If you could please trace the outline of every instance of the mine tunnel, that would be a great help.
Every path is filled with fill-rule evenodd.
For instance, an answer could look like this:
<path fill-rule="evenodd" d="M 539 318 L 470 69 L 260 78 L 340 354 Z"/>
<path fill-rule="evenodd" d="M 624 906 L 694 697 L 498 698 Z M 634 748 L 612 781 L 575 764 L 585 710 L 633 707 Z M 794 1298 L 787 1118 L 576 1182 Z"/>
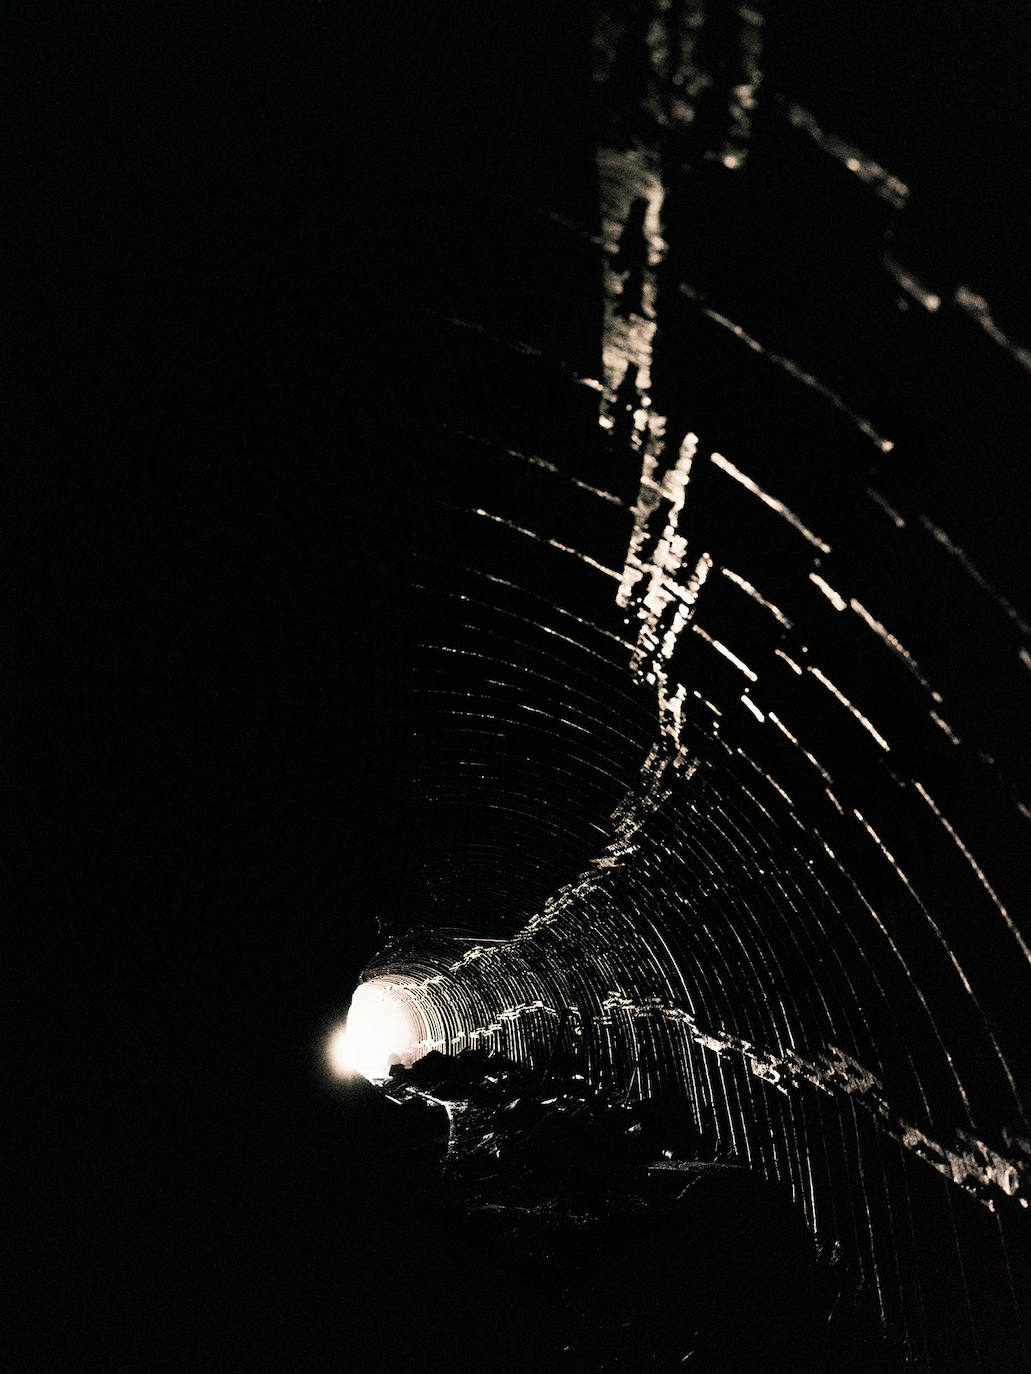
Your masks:
<path fill-rule="evenodd" d="M 17 1370 L 409 1371 L 823 1371 L 1020 1374 L 1031 1359 L 1031 1047 L 1028 463 L 1031 381 L 1027 79 L 1031 23 L 1004 0 L 814 6 L 721 0 L 451 0 L 432 6 L 198 6 L 108 5 L 18 19 L 27 57 L 13 88 L 34 134 L 11 154 L 25 187 L 18 357 L 44 359 L 15 390 L 37 433 L 15 570 L 25 609 L 16 638 L 35 655 L 28 717 L 47 716 L 15 778 L 19 833 L 54 832 L 10 945 L 37 1056 L 22 1115 L 39 1125 L 12 1195 L 20 1330 L 0 1353 Z"/>
<path fill-rule="evenodd" d="M 777 1187 L 885 1344 L 860 1358 L 927 1370 L 1024 1369 L 1028 1290 L 1028 812 L 1025 432 L 1031 416 L 1023 290 L 1001 245 L 1008 232 L 997 186 L 1009 114 L 996 107 L 986 143 L 969 128 L 982 68 L 961 74 L 951 40 L 876 15 L 893 56 L 876 58 L 841 13 L 807 30 L 799 13 L 677 3 L 466 17 L 490 54 L 470 71 L 451 60 L 451 24 L 410 41 L 421 140 L 381 227 L 395 291 L 383 327 L 391 378 L 404 377 L 411 582 L 406 589 L 408 804 L 421 906 L 416 920 L 393 923 L 366 973 L 408 1000 L 426 1029 L 415 1054 L 486 1052 L 538 1070 L 562 1043 L 565 1065 L 611 1099 L 688 1112 L 709 1159 L 740 1169 L 738 1188 Z M 695 1341 L 702 1368 L 812 1368 L 798 1349 L 721 1353 Z M 721 1233 L 682 1223 L 701 1252 Z M 909 88 L 902 88 L 901 53 L 919 51 Z M 866 86 L 846 90 L 853 59 Z"/>

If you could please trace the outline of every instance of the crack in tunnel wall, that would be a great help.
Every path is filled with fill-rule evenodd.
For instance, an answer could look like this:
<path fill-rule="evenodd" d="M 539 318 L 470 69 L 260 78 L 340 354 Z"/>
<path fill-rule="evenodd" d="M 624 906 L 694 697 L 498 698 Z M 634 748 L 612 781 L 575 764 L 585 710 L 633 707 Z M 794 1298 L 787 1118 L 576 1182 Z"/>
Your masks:
<path fill-rule="evenodd" d="M 427 911 L 400 927 L 367 970 L 410 999 L 426 1031 L 420 1050 L 484 1046 L 533 1065 L 549 1058 L 560 1035 L 570 1063 L 593 1084 L 655 1101 L 687 1101 L 710 1149 L 787 1183 L 824 1252 L 838 1251 L 921 1369 L 1024 1369 L 1031 1155 L 1026 1007 L 1031 1004 L 1027 908 L 1031 784 L 1026 738 L 1029 647 L 1010 532 L 1025 489 L 1014 475 L 1030 412 L 1027 352 L 979 284 L 948 277 L 929 238 L 908 221 L 922 192 L 861 149 L 861 133 L 796 100 L 774 22 L 748 6 L 656 2 L 596 16 L 596 193 L 585 176 L 515 195 L 493 189 L 451 213 L 479 216 L 483 259 L 447 264 L 418 312 L 412 349 L 430 397 L 418 439 L 422 497 L 413 581 L 413 786 Z"/>

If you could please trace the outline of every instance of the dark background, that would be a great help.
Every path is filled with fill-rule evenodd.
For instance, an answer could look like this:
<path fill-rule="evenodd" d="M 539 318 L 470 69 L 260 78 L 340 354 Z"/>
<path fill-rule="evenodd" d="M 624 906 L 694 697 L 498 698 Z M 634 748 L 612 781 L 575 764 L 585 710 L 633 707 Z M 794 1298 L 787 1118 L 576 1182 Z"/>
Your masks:
<path fill-rule="evenodd" d="M 322 1368 L 335 1338 L 358 1348 L 398 1296 L 382 1289 L 396 1256 L 400 1292 L 419 1266 L 387 1194 L 403 1187 L 410 1161 L 381 1104 L 327 1081 L 320 1046 L 378 943 L 378 923 L 420 910 L 419 821 L 406 800 L 406 548 L 425 513 L 416 444 L 427 384 L 406 337 L 419 302 L 485 250 L 462 206 L 484 183 L 522 197 L 568 182 L 571 205 L 588 204 L 592 147 L 586 15 L 571 5 L 450 3 L 433 7 L 104 3 L 16 10 L 4 20 L 8 336 L 4 346 L 7 587 L 13 612 L 2 656 L 7 667 L 9 887 L 6 1188 L 8 1252 L 0 1367 L 13 1370 Z M 1029 198 L 1020 123 L 1027 34 L 1012 31 L 1009 5 L 782 7 L 768 61 L 794 79 L 793 96 L 864 130 L 865 150 L 928 188 L 942 275 L 962 271 L 1000 303 L 1000 323 L 1021 337 Z M 1024 523 L 1016 513 L 1000 529 L 1000 564 L 1016 560 Z"/>

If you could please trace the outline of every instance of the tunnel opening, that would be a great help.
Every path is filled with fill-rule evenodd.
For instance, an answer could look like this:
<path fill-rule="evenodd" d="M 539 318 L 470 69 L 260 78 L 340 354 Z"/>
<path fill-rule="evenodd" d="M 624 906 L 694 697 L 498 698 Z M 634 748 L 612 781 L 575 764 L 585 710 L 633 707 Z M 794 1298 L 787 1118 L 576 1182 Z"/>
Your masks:
<path fill-rule="evenodd" d="M 404 980 L 375 978 L 362 983 L 355 989 L 345 1020 L 331 1032 L 326 1044 L 326 1059 L 333 1073 L 340 1077 L 357 1073 L 376 1085 L 385 1082 L 393 1065 L 410 1066 L 425 1050 L 427 1027 L 420 1013 L 420 1004 L 407 993 Z"/>

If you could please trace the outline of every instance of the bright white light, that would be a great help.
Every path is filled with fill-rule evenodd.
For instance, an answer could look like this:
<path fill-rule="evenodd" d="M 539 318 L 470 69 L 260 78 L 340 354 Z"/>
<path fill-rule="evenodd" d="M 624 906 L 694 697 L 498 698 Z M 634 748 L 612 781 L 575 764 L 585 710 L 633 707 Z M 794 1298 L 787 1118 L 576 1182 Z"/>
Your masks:
<path fill-rule="evenodd" d="M 370 982 L 360 986 L 354 993 L 346 1021 L 332 1032 L 326 1045 L 326 1056 L 332 1072 L 340 1078 L 356 1072 L 371 1081 L 382 1081 L 388 1077 L 391 1062 L 411 1063 L 416 1046 L 415 1022 L 401 995 L 385 984 Z"/>

